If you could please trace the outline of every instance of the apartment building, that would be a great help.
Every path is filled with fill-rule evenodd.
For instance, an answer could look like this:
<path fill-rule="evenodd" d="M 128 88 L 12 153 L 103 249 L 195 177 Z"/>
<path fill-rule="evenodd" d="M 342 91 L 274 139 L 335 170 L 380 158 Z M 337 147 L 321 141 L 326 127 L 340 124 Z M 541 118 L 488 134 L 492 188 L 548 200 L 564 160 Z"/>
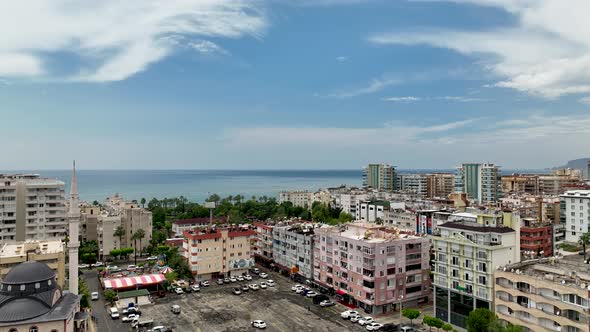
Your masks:
<path fill-rule="evenodd" d="M 554 236 L 553 232 L 554 228 L 552 224 L 541 222 L 534 218 L 522 218 L 522 224 L 520 230 L 520 239 L 521 253 L 522 257 L 526 258 L 551 257 L 554 253 Z"/>
<path fill-rule="evenodd" d="M 393 207 L 385 211 L 384 216 L 384 224 L 390 226 L 395 227 L 399 229 L 404 231 L 415 232 L 417 228 L 417 215 L 415 211 L 407 209 L 403 205 L 403 207 L 400 206 L 395 208 Z"/>
<path fill-rule="evenodd" d="M 372 196 L 366 193 L 353 192 L 346 194 L 340 194 L 340 206 L 343 212 L 350 214 L 356 219 L 360 210 L 360 203 L 369 200 Z"/>
<path fill-rule="evenodd" d="M 492 204 L 498 201 L 502 197 L 501 174 L 500 167 L 493 164 L 485 163 L 486 164 L 476 163 L 466 163 L 457 168 L 455 179 L 455 191 L 467 193 L 467 198 L 479 204 Z"/>
<path fill-rule="evenodd" d="M 140 229 L 143 229 L 145 233 L 145 237 L 141 240 L 141 244 L 137 240 L 137 250 L 138 252 L 142 251 L 149 246 L 152 234 L 152 213 L 148 210 L 141 207 L 138 203 L 127 201 L 116 193 L 115 195 L 107 198 L 103 204 L 103 208 L 109 216 L 120 216 L 121 220 L 121 225 L 125 231 L 125 235 L 122 237 L 120 246 L 125 247 L 134 247 L 135 243 L 132 238 L 135 233 Z"/>
<path fill-rule="evenodd" d="M 272 228 L 272 257 L 276 267 L 282 269 L 291 274 L 295 275 L 296 279 L 313 279 L 313 255 L 314 229 L 317 224 L 309 223 L 299 223 L 292 225 L 277 225 Z"/>
<path fill-rule="evenodd" d="M 260 223 L 254 223 L 254 227 L 256 228 L 256 234 L 254 238 L 252 248 L 254 257 L 256 261 L 265 265 L 269 266 L 273 261 L 273 226 L 268 224 Z"/>
<path fill-rule="evenodd" d="M 57 282 L 60 287 L 64 287 L 66 278 L 65 273 L 65 260 L 64 243 L 60 240 L 51 240 L 45 241 L 29 240 L 29 241 L 4 244 L 0 249 L 0 280 L 4 278 L 12 268 L 24 262 L 33 261 L 45 264 L 55 272 Z"/>
<path fill-rule="evenodd" d="M 0 174 L 0 244 L 19 242 L 30 240 L 43 240 L 62 239 L 67 232 L 66 210 L 64 188 L 64 182 L 54 179 L 42 178 L 36 174 L 16 174 L 12 175 Z"/>
<path fill-rule="evenodd" d="M 453 192 L 454 188 L 454 174 L 450 173 L 432 173 L 427 175 L 427 193 L 426 197 L 431 198 L 439 197 L 446 198 Z"/>
<path fill-rule="evenodd" d="M 398 186 L 398 190 L 415 194 L 419 198 L 424 198 L 428 196 L 428 175 L 424 174 L 400 174 L 397 176 Z"/>
<path fill-rule="evenodd" d="M 434 285 L 434 310 L 435 316 L 460 328 L 466 328 L 466 321 L 470 312 L 477 308 L 485 308 L 493 310 L 494 290 L 493 274 L 495 266 L 510 264 L 520 261 L 520 236 L 518 218 L 514 218 L 514 229 L 505 225 L 497 219 L 489 219 L 485 221 L 450 221 L 438 227 L 437 232 L 432 238 L 435 255 Z M 512 219 L 507 217 L 506 221 Z"/>
<path fill-rule="evenodd" d="M 585 264 L 582 257 L 578 255 L 572 255 L 559 258 L 548 258 L 524 261 L 520 263 L 501 266 L 494 272 L 495 286 L 495 312 L 500 320 L 516 325 L 520 325 L 525 332 L 554 332 L 559 331 L 566 332 L 577 332 L 588 331 L 590 326 L 590 286 L 590 272 L 589 265 Z"/>
<path fill-rule="evenodd" d="M 396 176 L 395 166 L 393 166 L 386 164 L 369 164 L 367 167 L 363 168 L 362 179 L 364 188 L 370 188 L 382 191 L 394 191 L 394 184 Z"/>
<path fill-rule="evenodd" d="M 224 276 L 237 276 L 246 273 L 254 264 L 251 242 L 256 233 L 248 228 L 238 227 L 227 227 L 221 228 L 214 226 L 204 229 L 199 229 L 192 231 L 185 231 L 183 234 L 184 239 L 182 249 L 182 253 L 185 258 L 194 277 L 198 281 L 215 279 Z"/>
<path fill-rule="evenodd" d="M 177 220 L 172 223 L 172 227 L 171 229 L 175 236 L 181 236 L 185 231 L 192 230 L 198 228 L 205 228 L 209 227 L 211 223 L 211 219 L 208 217 L 202 217 L 198 218 L 182 219 Z M 213 224 L 225 224 L 227 221 L 227 217 L 213 217 Z"/>
<path fill-rule="evenodd" d="M 590 231 L 590 190 L 574 190 L 572 191 L 568 191 L 561 195 L 560 198 L 564 205 L 565 227 L 566 235 L 565 242 L 576 243 L 579 241 L 580 235 Z"/>
<path fill-rule="evenodd" d="M 502 186 L 502 191 L 504 195 L 515 193 L 522 194 L 527 193 L 525 194 L 539 195 L 539 175 L 531 174 L 511 174 L 513 175 L 502 176 L 501 180 Z"/>
<path fill-rule="evenodd" d="M 539 193 L 546 195 L 561 195 L 566 191 L 565 188 L 577 185 L 581 183 L 582 177 L 580 170 L 574 169 L 559 169 L 554 171 L 549 175 L 539 175 Z"/>
<path fill-rule="evenodd" d="M 278 202 L 280 204 L 286 202 L 291 202 L 295 206 L 307 208 L 310 208 L 312 204 L 313 193 L 308 191 L 279 191 Z"/>
<path fill-rule="evenodd" d="M 385 211 L 389 210 L 391 204 L 387 201 L 365 201 L 363 202 L 359 202 L 359 207 L 355 219 L 362 222 L 383 222 L 385 217 Z"/>
<path fill-rule="evenodd" d="M 90 205 L 83 205 L 81 208 L 80 231 L 80 242 L 93 241 L 97 241 L 97 244 L 99 239 L 98 232 L 99 227 L 101 210 L 100 206 Z"/>
<path fill-rule="evenodd" d="M 314 250 L 314 281 L 323 287 L 333 290 L 341 301 L 355 305 L 370 314 L 379 314 L 399 310 L 402 303 L 404 307 L 413 306 L 420 302 L 427 302 L 430 295 L 430 269 L 429 260 L 430 244 L 429 239 L 401 232 L 396 229 L 368 223 L 355 223 L 337 226 L 325 226 L 315 229 Z"/>

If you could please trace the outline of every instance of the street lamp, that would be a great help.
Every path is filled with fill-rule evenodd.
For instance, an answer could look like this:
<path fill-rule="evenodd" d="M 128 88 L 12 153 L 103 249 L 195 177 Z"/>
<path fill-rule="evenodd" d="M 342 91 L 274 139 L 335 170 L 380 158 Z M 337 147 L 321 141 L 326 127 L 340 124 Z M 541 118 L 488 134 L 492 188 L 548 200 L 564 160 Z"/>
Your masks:
<path fill-rule="evenodd" d="M 400 312 L 400 325 L 402 321 L 402 316 L 403 300 L 404 296 L 402 295 L 401 294 L 399 298 L 400 304 L 399 308 Z"/>

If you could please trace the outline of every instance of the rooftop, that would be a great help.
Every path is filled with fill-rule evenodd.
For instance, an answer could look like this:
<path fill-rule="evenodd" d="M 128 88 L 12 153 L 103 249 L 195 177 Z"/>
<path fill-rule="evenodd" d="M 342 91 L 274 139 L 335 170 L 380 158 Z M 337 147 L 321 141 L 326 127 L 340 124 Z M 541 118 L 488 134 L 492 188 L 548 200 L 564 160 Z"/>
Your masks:
<path fill-rule="evenodd" d="M 421 237 L 412 233 L 402 231 L 396 228 L 383 226 L 372 223 L 355 222 L 336 226 L 322 226 L 315 231 L 334 233 L 338 233 L 340 236 L 354 240 L 362 240 L 368 243 L 380 243 L 397 240 L 406 239 L 419 239 Z"/>
<path fill-rule="evenodd" d="M 503 226 L 485 226 L 471 222 L 464 222 L 458 221 L 456 222 L 448 222 L 438 226 L 440 228 L 447 228 L 463 230 L 478 232 L 485 233 L 507 233 L 516 232 L 512 228 Z"/>
<path fill-rule="evenodd" d="M 208 217 L 199 217 L 201 218 L 181 219 L 174 221 L 175 226 L 176 225 L 194 225 L 192 224 L 206 225 L 210 223 L 210 218 Z M 219 222 L 224 223 L 227 221 L 226 217 L 215 217 L 214 216 L 213 221 L 215 223 Z"/>
<path fill-rule="evenodd" d="M 566 192 L 560 196 L 564 197 L 583 197 L 590 198 L 590 190 L 571 190 Z"/>
<path fill-rule="evenodd" d="M 24 256 L 30 251 L 35 251 L 35 254 L 44 254 L 59 253 L 64 251 L 63 243 L 59 240 L 52 240 L 50 241 L 30 241 L 22 242 L 11 244 L 4 244 L 0 250 L 0 257 L 5 257 Z"/>

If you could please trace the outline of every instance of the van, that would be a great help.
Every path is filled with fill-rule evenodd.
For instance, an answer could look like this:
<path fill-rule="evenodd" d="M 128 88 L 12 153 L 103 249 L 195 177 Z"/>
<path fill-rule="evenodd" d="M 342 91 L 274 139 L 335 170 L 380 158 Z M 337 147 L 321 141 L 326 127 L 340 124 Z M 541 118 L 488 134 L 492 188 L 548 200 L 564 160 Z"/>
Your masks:
<path fill-rule="evenodd" d="M 181 313 L 181 309 L 179 305 L 172 305 L 171 310 L 171 312 L 175 314 L 179 314 Z"/>
<path fill-rule="evenodd" d="M 110 309 L 110 315 L 112 319 L 118 319 L 119 317 L 119 313 L 117 309 L 118 308 L 112 307 Z"/>
<path fill-rule="evenodd" d="M 150 319 L 146 320 L 133 320 L 131 323 L 131 327 L 134 328 L 148 327 L 153 325 L 154 323 L 154 321 Z"/>
<path fill-rule="evenodd" d="M 99 298 L 99 293 L 97 292 L 92 292 L 91 295 L 91 300 L 98 300 Z"/>

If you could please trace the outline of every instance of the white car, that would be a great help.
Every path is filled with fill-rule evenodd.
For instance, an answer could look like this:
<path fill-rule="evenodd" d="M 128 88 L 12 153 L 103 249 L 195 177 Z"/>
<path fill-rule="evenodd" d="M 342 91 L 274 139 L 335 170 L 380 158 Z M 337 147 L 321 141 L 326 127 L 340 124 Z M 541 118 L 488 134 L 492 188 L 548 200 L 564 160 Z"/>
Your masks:
<path fill-rule="evenodd" d="M 366 329 L 369 331 L 376 331 L 383 327 L 383 324 L 378 323 L 374 322 L 366 325 Z"/>
<path fill-rule="evenodd" d="M 192 292 L 198 292 L 200 291 L 200 287 L 198 285 L 194 284 L 190 286 L 190 288 Z"/>
<path fill-rule="evenodd" d="M 297 284 L 291 287 L 292 292 L 293 291 L 297 291 L 299 289 L 303 288 L 303 286 L 298 284 Z"/>
<path fill-rule="evenodd" d="M 327 307 L 335 305 L 335 303 L 333 301 L 329 300 L 325 300 L 321 302 L 320 301 L 320 306 L 323 307 Z"/>
<path fill-rule="evenodd" d="M 252 280 L 252 276 L 248 275 L 245 275 L 244 278 L 245 280 L 250 281 Z"/>
<path fill-rule="evenodd" d="M 131 314 L 127 316 L 122 318 L 122 321 L 125 322 L 130 322 L 134 320 L 135 319 L 139 319 L 140 316 L 136 314 Z"/>
<path fill-rule="evenodd" d="M 159 258 L 156 256 L 149 256 L 147 259 L 149 261 L 156 260 Z"/>
<path fill-rule="evenodd" d="M 357 315 L 358 315 L 358 312 L 353 310 L 347 310 L 341 313 L 341 318 L 346 319 L 348 319 L 352 317 L 350 316 Z"/>
<path fill-rule="evenodd" d="M 105 268 L 108 270 L 117 270 L 120 268 L 117 266 L 112 266 L 110 265 Z"/>
<path fill-rule="evenodd" d="M 210 285 L 209 281 L 202 281 L 201 283 L 201 287 L 209 287 Z"/>
<path fill-rule="evenodd" d="M 98 267 L 102 267 L 104 264 L 101 262 L 95 262 L 93 265 L 93 266 Z"/>
<path fill-rule="evenodd" d="M 230 279 L 230 282 L 236 282 L 237 281 L 236 277 L 232 277 L 234 276 L 230 277 L 229 281 Z"/>
<path fill-rule="evenodd" d="M 267 288 L 267 284 L 265 282 L 261 282 L 260 284 L 260 288 L 262 289 L 266 289 Z"/>
<path fill-rule="evenodd" d="M 256 321 L 252 321 L 251 324 L 253 327 L 262 329 L 266 328 L 266 323 L 264 321 L 260 320 L 254 320 Z"/>
<path fill-rule="evenodd" d="M 263 272 L 259 274 L 260 278 L 263 278 L 264 279 L 268 277 L 269 276 L 265 273 Z"/>
<path fill-rule="evenodd" d="M 259 286 L 256 284 L 251 284 L 248 286 L 251 290 L 255 290 L 255 291 L 259 289 Z"/>
<path fill-rule="evenodd" d="M 274 287 L 276 285 L 274 281 L 275 280 L 267 280 L 266 282 L 267 286 L 272 287 Z"/>
<path fill-rule="evenodd" d="M 301 294 L 307 291 L 306 290 L 306 289 L 302 287 L 299 288 L 295 290 L 296 294 Z"/>
<path fill-rule="evenodd" d="M 97 292 L 92 292 L 91 295 L 91 300 L 98 300 L 99 298 L 99 293 Z"/>
<path fill-rule="evenodd" d="M 237 279 L 237 281 L 241 282 L 245 280 L 243 276 L 239 276 L 235 279 Z"/>
<path fill-rule="evenodd" d="M 367 324 L 375 322 L 374 321 L 373 317 L 367 316 L 359 319 L 358 322 L 361 326 L 363 326 Z"/>
<path fill-rule="evenodd" d="M 350 320 L 351 322 L 356 323 L 361 319 L 363 319 L 361 318 L 363 317 L 358 314 L 354 315 L 351 315 Z"/>
<path fill-rule="evenodd" d="M 130 271 L 134 271 L 139 268 L 135 265 L 128 265 L 127 270 Z"/>
<path fill-rule="evenodd" d="M 306 297 L 307 297 L 311 298 L 316 296 L 318 295 L 317 293 L 313 291 L 310 291 L 306 293 Z"/>
<path fill-rule="evenodd" d="M 87 264 L 80 264 L 78 265 L 79 269 L 87 268 L 90 266 Z"/>
<path fill-rule="evenodd" d="M 176 294 L 180 294 L 179 295 L 184 293 L 184 292 L 180 287 L 176 287 L 178 288 L 174 288 L 176 289 L 174 290 Z"/>

